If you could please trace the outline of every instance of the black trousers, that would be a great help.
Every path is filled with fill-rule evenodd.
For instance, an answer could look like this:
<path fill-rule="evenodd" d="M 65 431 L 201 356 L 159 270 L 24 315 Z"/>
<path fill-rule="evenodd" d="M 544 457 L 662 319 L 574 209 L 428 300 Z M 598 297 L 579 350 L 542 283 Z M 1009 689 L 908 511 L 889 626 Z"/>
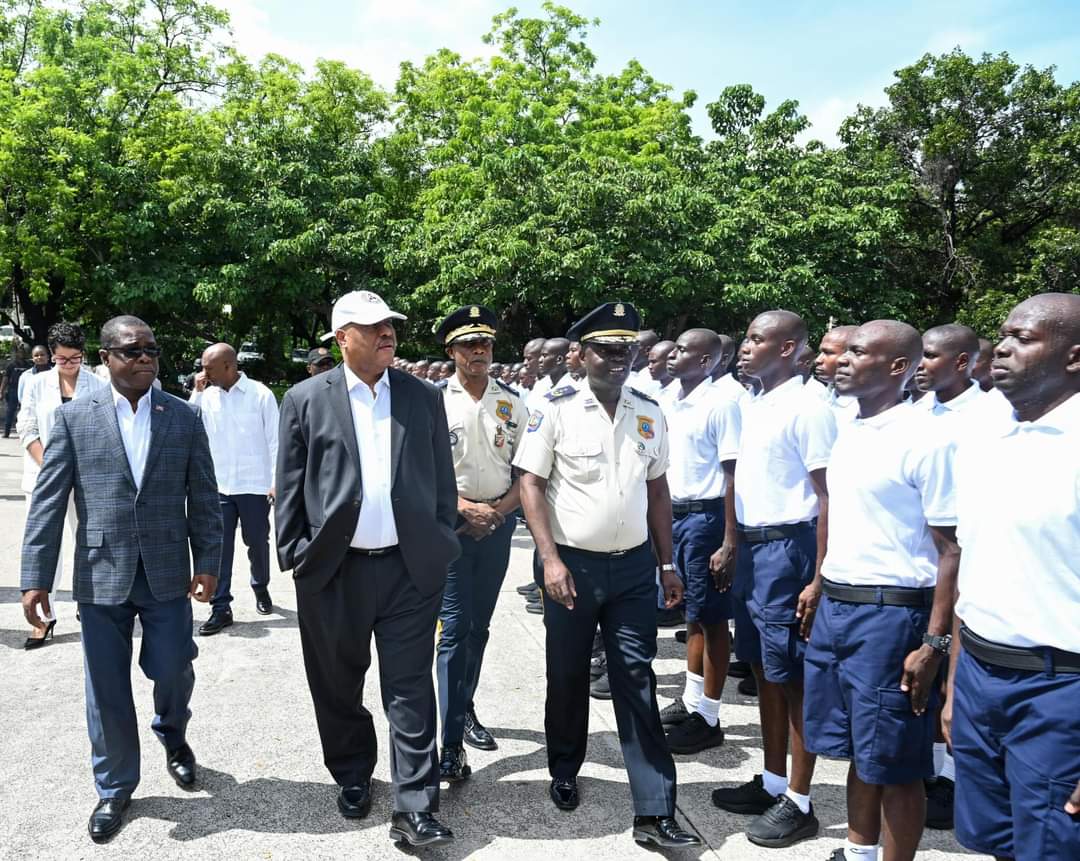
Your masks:
<path fill-rule="evenodd" d="M 601 557 L 560 546 L 560 557 L 572 574 L 577 594 L 572 611 L 544 597 L 544 620 L 546 632 L 547 691 L 545 717 L 549 770 L 554 778 L 568 779 L 577 776 L 586 755 L 588 732 L 590 665 L 594 635 L 599 624 L 607 657 L 607 669 L 620 741 L 632 793 L 635 816 L 673 816 L 676 799 L 675 768 L 663 731 L 656 700 L 656 680 L 651 666 L 656 653 L 655 560 L 650 546 L 646 545 L 624 557 Z"/>
<path fill-rule="evenodd" d="M 298 617 L 305 668 L 314 706 L 326 766 L 340 786 L 359 785 L 370 781 L 377 759 L 377 745 L 372 716 L 363 703 L 364 679 L 371 662 L 371 640 L 374 635 L 378 656 L 383 708 L 390 726 L 391 773 L 394 811 L 413 812 L 438 810 L 439 776 L 436 740 L 437 716 L 432 670 L 436 621 L 443 593 L 422 597 L 409 579 L 399 552 L 382 557 L 347 555 L 340 569 L 323 590 L 313 594 L 298 590 Z"/>

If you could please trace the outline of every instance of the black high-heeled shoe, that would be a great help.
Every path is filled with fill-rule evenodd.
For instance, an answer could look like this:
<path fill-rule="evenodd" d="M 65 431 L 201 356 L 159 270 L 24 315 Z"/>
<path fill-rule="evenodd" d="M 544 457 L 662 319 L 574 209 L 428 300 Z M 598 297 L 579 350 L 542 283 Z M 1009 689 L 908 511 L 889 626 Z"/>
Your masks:
<path fill-rule="evenodd" d="M 53 632 L 57 621 L 53 620 L 48 622 L 44 635 L 39 638 L 31 637 L 27 638 L 24 644 L 24 650 L 31 650 L 43 647 L 48 639 L 53 636 Z"/>

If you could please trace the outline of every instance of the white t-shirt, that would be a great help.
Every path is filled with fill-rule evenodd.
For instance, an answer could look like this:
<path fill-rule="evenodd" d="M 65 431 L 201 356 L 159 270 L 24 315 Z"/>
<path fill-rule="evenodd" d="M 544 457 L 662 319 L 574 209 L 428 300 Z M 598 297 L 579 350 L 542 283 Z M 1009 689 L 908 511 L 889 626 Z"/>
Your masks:
<path fill-rule="evenodd" d="M 810 480 L 809 472 L 827 467 L 836 434 L 836 420 L 832 411 L 818 398 L 808 393 L 800 377 L 796 376 L 771 391 L 741 401 L 742 420 L 741 441 L 736 468 L 735 494 L 738 523 L 750 527 L 773 526 L 804 522 L 816 517 L 819 511 L 818 499 Z"/>
<path fill-rule="evenodd" d="M 736 459 L 739 450 L 741 419 L 738 401 L 727 397 L 718 397 L 714 386 L 709 382 L 701 382 L 686 398 L 682 398 L 682 385 L 676 381 L 666 389 L 661 404 L 668 422 L 669 460 L 667 478 L 671 499 L 677 502 L 723 498 L 727 490 L 727 480 L 720 463 Z"/>
<path fill-rule="evenodd" d="M 841 584 L 921 588 L 936 585 L 938 556 L 929 527 L 956 525 L 954 467 L 956 440 L 944 425 L 904 402 L 874 417 L 841 423 L 828 467 L 829 509 L 828 550 L 821 569 L 824 578 Z"/>
<path fill-rule="evenodd" d="M 1080 394 L 1076 394 L 1036 422 L 1018 422 L 1014 414 L 1008 421 L 989 423 L 978 433 L 970 433 L 959 446 L 957 460 L 958 504 L 958 538 L 962 549 L 956 612 L 971 630 L 990 641 L 1020 647 L 1054 647 L 1080 654 Z"/>

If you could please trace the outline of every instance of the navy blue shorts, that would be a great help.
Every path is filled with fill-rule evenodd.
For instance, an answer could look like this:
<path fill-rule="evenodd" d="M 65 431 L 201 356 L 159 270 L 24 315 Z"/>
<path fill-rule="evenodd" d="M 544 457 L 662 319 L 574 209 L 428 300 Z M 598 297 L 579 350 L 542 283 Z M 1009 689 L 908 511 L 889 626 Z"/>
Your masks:
<path fill-rule="evenodd" d="M 704 625 L 722 624 L 732 617 L 730 593 L 717 590 L 709 565 L 710 556 L 722 546 L 724 535 L 724 518 L 723 503 L 720 499 L 715 510 L 675 515 L 673 522 L 674 564 L 685 586 L 684 599 L 686 620 Z"/>
<path fill-rule="evenodd" d="M 778 683 L 801 680 L 803 675 L 803 661 L 806 643 L 799 637 L 799 621 L 795 615 L 800 594 L 813 579 L 816 561 L 816 529 L 810 523 L 798 528 L 794 536 L 758 543 L 740 542 L 733 601 L 745 601 L 747 612 L 757 635 L 740 634 L 741 613 L 736 613 L 736 656 L 740 659 L 762 664 L 766 681 Z"/>
<path fill-rule="evenodd" d="M 962 651 L 954 680 L 953 749 L 956 771 L 955 825 L 958 842 L 974 851 L 997 856 L 1045 861 L 1076 861 L 1080 856 L 1080 816 L 1069 816 L 1063 806 L 1080 781 L 1080 673 L 1054 674 L 1001 668 L 983 662 Z"/>
<path fill-rule="evenodd" d="M 940 683 L 935 681 L 925 714 L 914 715 L 908 695 L 899 689 L 905 657 L 920 646 L 929 621 L 930 609 L 849 603 L 822 596 L 805 654 L 804 724 L 807 750 L 824 756 L 850 760 L 862 782 L 877 785 L 898 785 L 933 777 L 933 748 Z"/>

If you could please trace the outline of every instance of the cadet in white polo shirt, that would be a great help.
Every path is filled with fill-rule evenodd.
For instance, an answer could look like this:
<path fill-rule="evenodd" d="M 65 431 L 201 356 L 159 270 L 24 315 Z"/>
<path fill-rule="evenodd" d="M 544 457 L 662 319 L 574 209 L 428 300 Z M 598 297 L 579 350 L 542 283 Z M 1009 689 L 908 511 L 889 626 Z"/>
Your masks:
<path fill-rule="evenodd" d="M 514 463 L 522 471 L 521 498 L 543 567 L 536 575 L 543 585 L 547 686 L 545 725 L 552 802 L 561 810 L 574 810 L 580 802 L 576 776 L 585 759 L 588 737 L 590 651 L 598 622 L 603 636 L 615 716 L 634 805 L 633 839 L 668 848 L 699 846 L 701 840 L 681 828 L 675 820 L 675 766 L 665 740 L 657 706 L 652 662 L 656 655 L 655 566 L 659 561 L 670 607 L 682 600 L 683 588 L 672 563 L 670 498 L 665 478 L 669 444 L 660 405 L 625 384 L 636 348 L 637 312 L 629 303 L 606 303 L 585 316 L 572 327 L 567 336 L 581 343 L 587 378 L 579 387 L 561 386 L 548 394 L 543 412 L 531 412 L 527 431 Z"/>
<path fill-rule="evenodd" d="M 923 355 L 915 374 L 917 389 L 928 394 L 916 402 L 919 408 L 936 415 L 949 413 L 962 414 L 983 403 L 982 391 L 970 376 L 979 352 L 979 341 L 975 332 L 968 327 L 958 324 L 947 324 L 927 330 L 923 336 Z"/>
<path fill-rule="evenodd" d="M 836 433 L 836 419 L 827 405 L 806 390 L 795 366 L 807 338 L 807 327 L 799 316 L 786 310 L 762 314 L 751 323 L 740 350 L 739 371 L 760 383 L 761 393 L 742 403 L 742 431 L 735 478 L 735 497 L 740 536 L 733 600 L 744 600 L 753 626 L 737 623 L 736 656 L 751 663 L 758 682 L 765 765 L 763 773 L 740 787 L 714 790 L 713 804 L 731 812 L 760 814 L 747 829 L 748 839 L 761 846 L 782 847 L 816 834 L 819 826 L 808 797 L 815 759 L 803 745 L 803 654 L 821 589 L 819 566 L 827 547 L 827 491 L 825 474 Z M 791 726 L 792 773 L 787 781 L 787 728 Z"/>
<path fill-rule="evenodd" d="M 957 779 L 956 832 L 959 841 L 972 851 L 1025 861 L 1074 861 L 1080 857 L 1080 294 L 1041 294 L 1016 305 L 1002 327 L 991 368 L 994 383 L 1015 409 L 1008 422 L 990 423 L 965 437 L 957 456 L 958 536 L 962 550 L 950 686 L 945 715 L 951 729 Z"/>
<path fill-rule="evenodd" d="M 668 364 L 676 384 L 662 402 L 669 429 L 670 463 L 667 475 L 673 514 L 674 563 L 685 585 L 684 599 L 687 627 L 687 669 L 684 695 L 661 712 L 661 720 L 668 728 L 668 743 L 672 753 L 693 753 L 722 744 L 725 736 L 719 722 L 720 700 L 730 660 L 728 621 L 732 616 L 729 590 L 738 543 L 733 494 L 733 480 L 739 444 L 741 421 L 738 401 L 719 394 L 707 376 L 717 360 L 721 346 L 719 336 L 710 329 L 691 329 L 680 335 Z"/>
<path fill-rule="evenodd" d="M 851 325 L 840 325 L 828 330 L 820 341 L 818 353 L 813 363 L 813 377 L 807 384 L 808 389 L 818 396 L 833 409 L 838 419 L 848 419 L 857 414 L 858 404 L 855 398 L 837 393 L 834 382 L 838 359 L 846 351 L 848 340 L 858 327 Z"/>
<path fill-rule="evenodd" d="M 807 748 L 816 754 L 850 760 L 847 783 L 848 845 L 834 852 L 832 861 L 876 861 L 883 831 L 885 859 L 913 859 L 924 825 L 924 780 L 933 775 L 933 748 L 940 681 L 951 636 L 953 598 L 960 551 L 956 544 L 953 469 L 955 438 L 945 425 L 903 400 L 904 387 L 922 356 L 923 341 L 917 330 L 902 322 L 879 320 L 862 325 L 849 337 L 847 349 L 839 358 L 835 378 L 836 391 L 859 400 L 859 415 L 840 426 L 829 464 L 829 542 L 822 568 L 824 597 L 817 612 L 805 659 L 805 724 Z"/>
<path fill-rule="evenodd" d="M 719 334 L 721 351 L 710 374 L 711 385 L 718 391 L 738 401 L 750 395 L 747 390 L 729 370 L 737 345 L 729 335 Z"/>

